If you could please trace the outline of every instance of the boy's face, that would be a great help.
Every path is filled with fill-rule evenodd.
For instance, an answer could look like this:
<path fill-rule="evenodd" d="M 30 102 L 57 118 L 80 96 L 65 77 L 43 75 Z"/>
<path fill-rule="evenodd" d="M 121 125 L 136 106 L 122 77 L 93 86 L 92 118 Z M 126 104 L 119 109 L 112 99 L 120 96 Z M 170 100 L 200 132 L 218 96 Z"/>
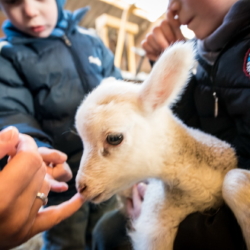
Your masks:
<path fill-rule="evenodd" d="M 239 0 L 169 0 L 169 4 L 168 11 L 173 13 L 174 16 L 178 15 L 179 20 L 182 25 L 187 25 L 189 29 L 193 30 L 195 34 L 198 39 L 204 39 L 212 33 L 221 25 L 224 18 L 227 13 L 233 4 Z"/>
<path fill-rule="evenodd" d="M 45 38 L 49 36 L 55 27 L 57 22 L 58 16 L 58 12 L 57 5 L 55 0 L 0 0 L 0 4 L 1 8 L 6 15 L 14 26 L 21 31 L 34 37 Z"/>

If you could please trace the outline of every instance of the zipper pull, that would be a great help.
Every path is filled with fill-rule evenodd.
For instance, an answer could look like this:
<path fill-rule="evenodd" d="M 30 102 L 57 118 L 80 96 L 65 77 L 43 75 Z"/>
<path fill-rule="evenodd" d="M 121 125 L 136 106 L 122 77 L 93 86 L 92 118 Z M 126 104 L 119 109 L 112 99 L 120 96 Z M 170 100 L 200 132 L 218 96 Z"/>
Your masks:
<path fill-rule="evenodd" d="M 214 107 L 214 117 L 216 118 L 218 115 L 218 98 L 216 92 L 213 92 L 214 102 L 215 100 Z"/>
<path fill-rule="evenodd" d="M 68 37 L 66 35 L 62 35 L 64 36 L 62 37 L 65 44 L 70 47 L 72 46 L 72 44 Z"/>

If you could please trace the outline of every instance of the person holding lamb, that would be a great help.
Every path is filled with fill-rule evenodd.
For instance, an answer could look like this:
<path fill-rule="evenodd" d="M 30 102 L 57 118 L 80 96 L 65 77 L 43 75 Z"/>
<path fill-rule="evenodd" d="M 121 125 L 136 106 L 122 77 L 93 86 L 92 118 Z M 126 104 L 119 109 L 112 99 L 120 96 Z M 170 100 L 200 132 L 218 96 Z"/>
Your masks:
<path fill-rule="evenodd" d="M 235 148 L 238 160 L 238 169 L 227 176 L 225 183 L 232 188 L 225 190 L 233 197 L 236 191 L 240 189 L 242 194 L 241 204 L 246 210 L 250 210 L 250 190 L 249 183 L 250 175 L 248 171 L 250 167 L 250 98 L 250 69 L 249 65 L 250 59 L 250 21 L 249 17 L 250 5 L 249 0 L 170 0 L 165 20 L 148 34 L 142 44 L 147 56 L 152 62 L 157 61 L 162 52 L 172 44 L 177 41 L 185 39 L 180 29 L 181 25 L 187 25 L 195 34 L 197 66 L 196 73 L 192 77 L 183 95 L 173 108 L 176 115 L 187 125 L 196 128 L 213 135 L 229 143 Z M 240 207 L 240 203 L 231 205 L 231 209 L 225 204 L 218 209 L 208 211 L 204 213 L 197 212 L 190 215 L 181 222 L 174 243 L 174 250 L 190 249 L 195 250 L 234 250 L 247 249 L 238 223 L 242 224 L 243 222 L 237 221 L 231 210 L 233 206 Z M 143 198 L 135 187 L 132 199 L 129 200 L 129 213 L 134 217 L 138 216 Z M 96 228 L 96 236 L 106 240 L 105 249 L 112 249 L 110 238 Z M 128 243 L 123 249 L 132 249 Z M 116 228 L 124 227 L 124 223 Z M 124 245 L 125 240 L 119 244 Z M 106 218 L 111 220 L 107 214 Z M 249 216 L 245 221 L 249 220 Z"/>
<path fill-rule="evenodd" d="M 249 99 L 250 95 L 250 70 L 249 66 L 250 56 L 250 22 L 249 18 L 250 2 L 246 0 L 170 0 L 165 20 L 159 25 L 155 27 L 141 44 L 151 61 L 156 61 L 161 53 L 171 44 L 178 40 L 185 40 L 179 26 L 186 25 L 195 33 L 198 65 L 197 72 L 192 78 L 182 98 L 173 108 L 176 114 L 188 125 L 202 130 L 230 143 L 235 148 L 238 159 L 238 167 L 246 170 L 250 170 L 250 115 L 249 111 L 250 105 Z M 175 242 L 175 249 L 221 249 L 246 249 L 239 226 L 229 208 L 224 204 L 219 210 L 207 214 L 195 213 L 186 218 L 180 225 Z M 232 196 L 235 189 L 235 184 L 242 185 L 242 189 L 246 192 L 245 206 L 250 210 L 250 190 L 248 182 L 250 175 L 248 171 L 234 172 L 231 194 Z"/>

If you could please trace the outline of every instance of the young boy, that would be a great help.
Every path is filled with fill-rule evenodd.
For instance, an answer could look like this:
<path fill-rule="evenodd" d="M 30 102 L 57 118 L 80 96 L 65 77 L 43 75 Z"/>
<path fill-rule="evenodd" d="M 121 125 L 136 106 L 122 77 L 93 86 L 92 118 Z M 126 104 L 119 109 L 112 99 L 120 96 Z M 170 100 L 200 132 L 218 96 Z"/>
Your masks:
<path fill-rule="evenodd" d="M 184 39 L 180 29 L 180 25 L 186 25 L 194 32 L 197 39 L 196 45 L 198 66 L 195 74 L 181 100 L 174 108 L 176 113 L 186 124 L 200 129 L 230 143 L 235 147 L 238 156 L 239 168 L 250 169 L 250 61 L 250 0 L 170 0 L 166 19 L 149 34 L 142 44 L 150 60 L 155 61 L 164 50 L 175 41 Z M 189 216 L 181 223 L 175 242 L 175 249 L 185 249 L 200 250 L 245 249 L 245 245 L 238 225 L 229 208 L 223 205 L 219 211 L 209 211 L 203 214 L 196 213 Z"/>
<path fill-rule="evenodd" d="M 64 0 L 0 0 L 0 7 L 9 19 L 2 25 L 6 36 L 0 44 L 0 129 L 10 125 L 17 127 L 20 132 L 32 136 L 39 147 L 53 148 L 65 153 L 68 157 L 67 161 L 73 173 L 73 177 L 69 183 L 69 190 L 63 193 L 50 193 L 48 205 L 56 205 L 71 198 L 76 192 L 74 179 L 77 172 L 83 149 L 82 142 L 74 132 L 74 121 L 75 111 L 85 95 L 100 83 L 102 79 L 112 76 L 117 78 L 121 78 L 120 72 L 114 67 L 112 54 L 97 37 L 92 35 L 86 29 L 76 26 L 88 9 L 83 9 L 74 13 L 63 10 Z M 91 208 L 97 215 L 99 211 L 96 207 L 90 207 L 88 203 L 72 216 L 47 232 L 46 231 L 44 249 L 67 249 L 81 250 L 86 248 L 86 236 L 87 226 L 93 222 L 89 218 Z M 104 205 L 99 208 L 104 210 L 109 207 Z"/>

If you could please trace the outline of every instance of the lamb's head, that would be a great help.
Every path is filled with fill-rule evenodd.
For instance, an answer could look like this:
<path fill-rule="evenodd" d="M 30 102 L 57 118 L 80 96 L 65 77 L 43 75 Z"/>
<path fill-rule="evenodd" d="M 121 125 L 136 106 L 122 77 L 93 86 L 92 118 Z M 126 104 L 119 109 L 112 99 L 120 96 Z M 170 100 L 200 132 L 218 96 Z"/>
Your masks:
<path fill-rule="evenodd" d="M 165 51 L 154 67 L 147 80 L 141 84 L 130 83 L 109 78 L 105 80 L 94 90 L 89 94 L 80 106 L 76 115 L 76 127 L 84 145 L 84 151 L 77 176 L 76 182 L 78 190 L 88 199 L 94 202 L 98 203 L 107 199 L 117 192 L 128 187 L 137 182 L 147 178 L 158 177 L 160 171 L 157 166 L 161 164 L 163 160 L 160 153 L 167 150 L 166 140 L 165 136 L 167 128 L 167 121 L 170 111 L 166 111 L 166 104 L 172 104 L 184 87 L 190 73 L 190 69 L 193 64 L 193 48 L 192 44 L 186 43 L 177 43 Z"/>

